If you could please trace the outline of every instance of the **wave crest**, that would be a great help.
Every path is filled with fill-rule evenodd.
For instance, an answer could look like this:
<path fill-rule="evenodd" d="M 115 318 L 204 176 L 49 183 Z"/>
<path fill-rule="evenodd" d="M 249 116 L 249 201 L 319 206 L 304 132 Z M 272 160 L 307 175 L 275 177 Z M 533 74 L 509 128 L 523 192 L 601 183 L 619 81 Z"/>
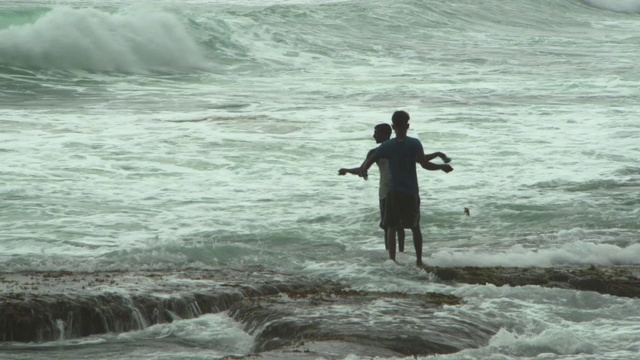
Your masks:
<path fill-rule="evenodd" d="M 31 67 L 47 69 L 130 72 L 165 71 L 179 71 L 206 67 L 206 61 L 201 49 L 191 35 L 187 26 L 174 15 L 165 11 L 136 8 L 128 8 L 114 13 L 91 8 L 78 9 L 62 6 L 54 8 L 31 23 L 11 26 L 0 31 L 0 64 L 11 66 Z"/>

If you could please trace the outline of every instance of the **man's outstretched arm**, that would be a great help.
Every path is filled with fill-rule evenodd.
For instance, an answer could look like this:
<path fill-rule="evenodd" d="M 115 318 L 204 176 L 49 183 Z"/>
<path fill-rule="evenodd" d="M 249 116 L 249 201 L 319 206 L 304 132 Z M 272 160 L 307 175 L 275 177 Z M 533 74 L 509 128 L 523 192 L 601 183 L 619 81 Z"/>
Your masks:
<path fill-rule="evenodd" d="M 376 156 L 377 152 L 370 152 L 368 157 L 361 166 L 359 170 L 359 174 L 358 175 L 362 177 L 366 180 L 367 178 L 367 172 L 368 170 L 376 160 Z"/>
<path fill-rule="evenodd" d="M 416 160 L 424 169 L 433 171 L 440 170 L 444 171 L 446 173 L 453 171 L 453 169 L 450 165 L 446 164 L 435 164 L 430 162 L 425 154 L 421 153 L 418 153 Z"/>
<path fill-rule="evenodd" d="M 444 163 L 448 163 L 452 160 L 450 158 L 446 156 L 447 155 L 441 152 L 435 152 L 430 154 L 425 154 L 427 161 L 430 161 L 434 159 L 439 157 Z"/>

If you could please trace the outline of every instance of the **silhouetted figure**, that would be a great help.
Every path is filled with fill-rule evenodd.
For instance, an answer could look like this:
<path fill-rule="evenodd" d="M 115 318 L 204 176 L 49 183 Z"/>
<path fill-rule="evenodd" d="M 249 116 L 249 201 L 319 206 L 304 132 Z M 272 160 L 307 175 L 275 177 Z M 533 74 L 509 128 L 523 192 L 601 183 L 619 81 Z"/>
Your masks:
<path fill-rule="evenodd" d="M 434 164 L 425 156 L 421 142 L 417 139 L 406 135 L 409 128 L 409 114 L 404 111 L 397 111 L 392 115 L 393 130 L 395 131 L 396 137 L 381 144 L 375 153 L 364 162 L 359 171 L 359 176 L 367 177 L 367 171 L 373 163 L 381 159 L 387 159 L 389 163 L 390 178 L 389 185 L 389 191 L 387 195 L 383 224 L 387 229 L 387 243 L 390 258 L 395 261 L 396 253 L 396 232 L 398 228 L 412 228 L 413 237 L 416 254 L 416 265 L 422 267 L 422 246 L 423 240 L 419 224 L 420 214 L 420 201 L 416 168 L 416 161 L 426 170 L 441 170 L 448 173 L 454 170 L 449 164 Z"/>

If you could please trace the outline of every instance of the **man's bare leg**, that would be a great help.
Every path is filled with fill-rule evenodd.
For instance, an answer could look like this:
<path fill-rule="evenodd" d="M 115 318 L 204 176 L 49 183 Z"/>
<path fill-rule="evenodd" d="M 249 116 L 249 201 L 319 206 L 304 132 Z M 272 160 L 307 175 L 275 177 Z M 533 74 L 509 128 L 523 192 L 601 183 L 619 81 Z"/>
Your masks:
<path fill-rule="evenodd" d="M 422 257 L 423 239 L 421 232 L 421 230 L 419 226 L 418 226 L 411 229 L 412 230 L 414 246 L 416 253 L 416 266 L 421 267 L 423 267 Z"/>
<path fill-rule="evenodd" d="M 401 227 L 397 229 L 398 243 L 399 252 L 404 252 L 405 236 L 405 229 L 402 227 Z"/>
<path fill-rule="evenodd" d="M 396 234 L 397 228 L 395 227 L 389 227 L 387 230 L 387 242 L 389 255 L 391 260 L 395 261 L 396 259 Z"/>
<path fill-rule="evenodd" d="M 385 228 L 384 231 L 384 238 L 385 246 L 385 250 L 388 250 L 388 228 Z"/>

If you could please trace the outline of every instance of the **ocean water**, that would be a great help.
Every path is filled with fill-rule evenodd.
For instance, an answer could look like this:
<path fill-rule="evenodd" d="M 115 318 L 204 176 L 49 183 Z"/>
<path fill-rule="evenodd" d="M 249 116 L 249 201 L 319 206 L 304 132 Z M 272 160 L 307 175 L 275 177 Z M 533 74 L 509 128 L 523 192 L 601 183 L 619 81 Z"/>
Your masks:
<path fill-rule="evenodd" d="M 372 167 L 369 180 L 337 175 L 338 168 L 359 166 L 373 143 L 373 125 L 389 121 L 394 110 L 403 109 L 412 114 L 410 135 L 421 139 L 427 152 L 442 151 L 452 158 L 453 173 L 420 171 L 425 263 L 438 266 L 548 266 L 640 264 L 640 0 L 450 0 L 354 0 L 24 1 L 10 0 L 0 3 L 0 271 L 49 270 L 125 270 L 240 267 L 258 265 L 276 271 L 337 279 L 364 290 L 415 292 L 438 291 L 464 297 L 467 304 L 446 310 L 453 317 L 481 316 L 502 328 L 485 347 L 429 359 L 640 359 L 640 300 L 531 286 L 521 288 L 433 283 L 427 274 L 410 266 L 415 260 L 410 240 L 398 266 L 388 261 L 378 224 L 377 170 Z M 92 358 L 213 358 L 249 352 L 252 338 L 224 315 L 216 314 L 157 326 L 137 332 L 66 341 L 66 346 Z M 61 358 L 58 342 L 24 349 L 12 344 L 14 359 Z M 168 333 L 175 346 L 162 346 Z"/>

